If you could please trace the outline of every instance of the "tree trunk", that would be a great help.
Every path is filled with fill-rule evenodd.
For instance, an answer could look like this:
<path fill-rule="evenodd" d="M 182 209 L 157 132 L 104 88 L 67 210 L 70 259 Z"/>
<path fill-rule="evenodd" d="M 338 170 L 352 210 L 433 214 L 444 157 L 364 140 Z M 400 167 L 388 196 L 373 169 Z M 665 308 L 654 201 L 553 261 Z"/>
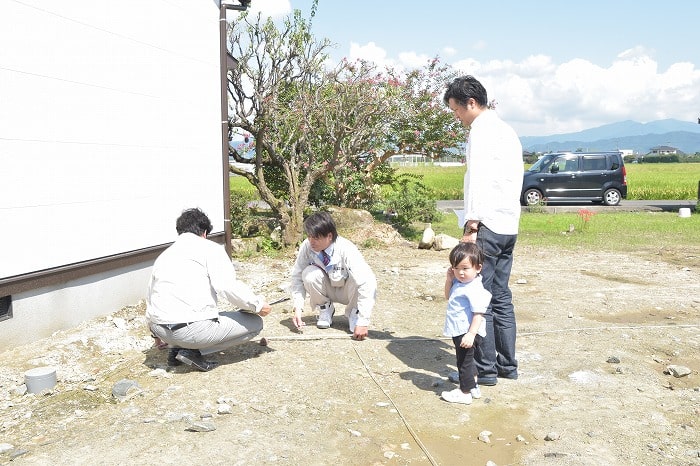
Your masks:
<path fill-rule="evenodd" d="M 299 208 L 300 209 L 293 209 L 289 218 L 289 222 L 282 228 L 282 241 L 284 246 L 287 247 L 295 246 L 303 240 L 303 209 Z"/>

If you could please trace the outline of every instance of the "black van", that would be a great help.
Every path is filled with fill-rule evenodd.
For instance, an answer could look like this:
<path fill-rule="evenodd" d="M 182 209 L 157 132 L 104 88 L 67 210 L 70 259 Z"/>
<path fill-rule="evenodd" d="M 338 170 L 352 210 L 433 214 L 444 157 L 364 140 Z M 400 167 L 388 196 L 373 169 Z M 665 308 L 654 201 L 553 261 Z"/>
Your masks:
<path fill-rule="evenodd" d="M 626 171 L 621 152 L 566 152 L 545 154 L 524 173 L 521 201 L 521 205 L 533 205 L 548 201 L 592 201 L 611 206 L 618 205 L 627 195 Z"/>

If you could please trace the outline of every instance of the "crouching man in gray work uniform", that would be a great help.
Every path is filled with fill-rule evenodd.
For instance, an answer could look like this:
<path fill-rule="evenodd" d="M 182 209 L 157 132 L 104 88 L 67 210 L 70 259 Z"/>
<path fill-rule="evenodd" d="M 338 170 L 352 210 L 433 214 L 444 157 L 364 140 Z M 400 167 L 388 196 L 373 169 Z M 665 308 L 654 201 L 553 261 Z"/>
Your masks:
<path fill-rule="evenodd" d="M 291 297 L 293 301 L 294 311 L 293 323 L 297 329 L 301 329 L 305 324 L 301 318 L 307 293 L 311 306 L 318 314 L 317 327 L 323 329 L 330 328 L 335 311 L 333 302 L 344 304 L 350 332 L 357 341 L 367 338 L 370 318 L 375 302 L 377 284 L 376 277 L 358 249 L 351 241 L 338 235 L 335 223 L 329 213 L 321 211 L 310 215 L 304 222 L 304 228 L 307 238 L 301 245 L 291 275 Z"/>
<path fill-rule="evenodd" d="M 183 211 L 176 223 L 178 239 L 155 260 L 148 290 L 146 315 L 151 333 L 170 345 L 168 365 L 177 365 L 184 363 L 200 371 L 208 371 L 215 367 L 216 363 L 203 359 L 204 355 L 220 351 L 245 342 L 259 334 L 263 327 L 262 316 L 268 315 L 272 308 L 263 297 L 255 294 L 248 285 L 238 280 L 232 263 L 222 246 L 206 239 L 212 228 L 212 224 L 204 212 L 196 208 Z M 219 295 L 233 305 L 242 311 L 222 311 L 216 306 Z"/>

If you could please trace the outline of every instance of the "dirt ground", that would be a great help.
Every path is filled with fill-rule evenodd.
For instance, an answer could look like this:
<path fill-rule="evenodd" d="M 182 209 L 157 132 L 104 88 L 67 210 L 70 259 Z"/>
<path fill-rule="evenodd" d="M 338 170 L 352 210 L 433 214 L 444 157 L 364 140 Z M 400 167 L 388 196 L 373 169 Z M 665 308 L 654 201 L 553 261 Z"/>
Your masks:
<path fill-rule="evenodd" d="M 447 375 L 456 369 L 451 341 L 441 336 L 445 302 L 442 293 L 448 251 L 420 250 L 380 227 L 347 233 L 360 244 L 369 236 L 373 247 L 362 249 L 379 280 L 379 294 L 368 341 L 352 341 L 342 310 L 329 330 L 316 329 L 311 311 L 304 314 L 308 326 L 302 335 L 292 329 L 289 301 L 274 307 L 260 338 L 214 357 L 222 365 L 205 374 L 181 367 L 166 372 L 166 352 L 152 347 L 140 303 L 23 347 L 0 353 L 0 464 L 72 464 L 346 465 L 487 465 L 560 465 L 700 465 L 700 251 L 640 251 L 631 255 L 613 255 L 590 251 L 566 252 L 518 247 L 511 278 L 518 321 L 519 380 L 500 380 L 495 387 L 482 387 L 483 397 L 468 406 L 442 402 L 439 392 L 454 388 Z M 271 299 L 285 295 L 291 258 L 257 258 L 238 262 L 240 277 Z M 53 390 L 39 394 L 24 394 L 23 372 L 38 366 L 56 366 L 59 381 Z M 121 401 L 113 396 L 113 387 L 123 379 L 135 384 Z M 667 370 L 671 365 L 689 367 L 691 374 L 678 378 Z"/>

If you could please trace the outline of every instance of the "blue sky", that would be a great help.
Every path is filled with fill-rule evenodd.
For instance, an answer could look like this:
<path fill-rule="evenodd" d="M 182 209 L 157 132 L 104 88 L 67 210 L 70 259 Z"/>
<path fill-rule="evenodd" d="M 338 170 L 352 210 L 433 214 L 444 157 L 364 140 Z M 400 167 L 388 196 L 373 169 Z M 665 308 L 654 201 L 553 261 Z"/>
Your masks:
<path fill-rule="evenodd" d="M 590 0 L 583 2 L 560 0 L 517 1 L 511 0 L 474 2 L 466 0 L 421 1 L 409 0 L 320 0 L 312 31 L 317 38 L 327 38 L 336 45 L 332 52 L 333 58 L 365 58 L 377 63 L 407 69 L 425 64 L 429 58 L 437 56 L 462 72 L 474 75 L 484 83 L 490 98 L 497 99 L 497 112 L 523 136 L 537 136 L 573 132 L 623 120 L 646 122 L 666 118 L 695 122 L 700 115 L 700 46 L 696 31 L 700 10 L 700 2 L 685 0 L 654 2 L 642 0 Z M 252 10 L 276 17 L 298 9 L 308 18 L 312 0 L 252 0 Z"/>

